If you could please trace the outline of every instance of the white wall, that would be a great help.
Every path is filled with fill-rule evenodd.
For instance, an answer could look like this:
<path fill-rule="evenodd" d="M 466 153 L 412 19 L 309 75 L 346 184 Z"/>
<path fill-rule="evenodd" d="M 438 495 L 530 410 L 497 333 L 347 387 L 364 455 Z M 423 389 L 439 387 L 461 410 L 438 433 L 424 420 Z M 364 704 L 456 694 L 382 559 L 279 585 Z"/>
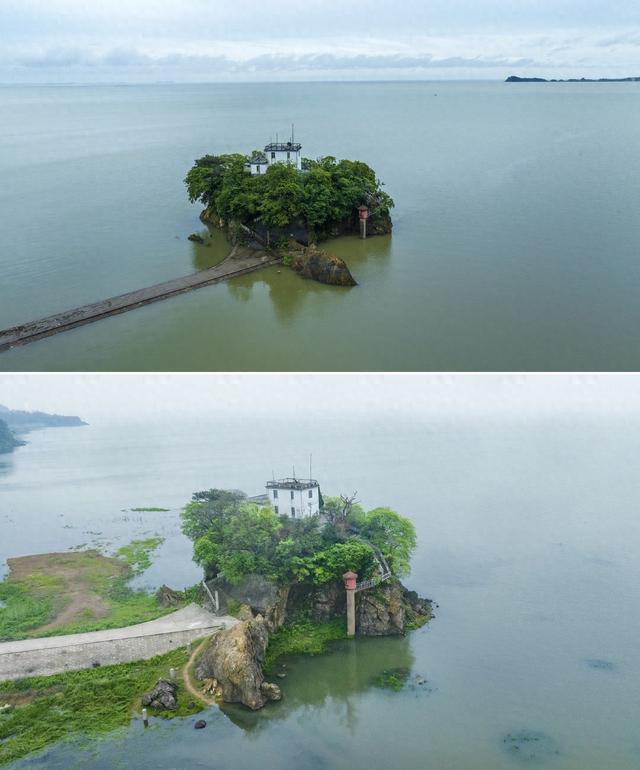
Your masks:
<path fill-rule="evenodd" d="M 298 518 L 319 513 L 319 487 L 312 487 L 314 488 L 301 490 L 279 489 L 267 489 L 270 503 L 273 507 L 278 506 L 278 514 L 292 515 L 291 507 L 295 508 L 295 517 Z M 277 492 L 278 498 L 274 498 L 274 492 Z M 293 500 L 291 495 L 293 491 Z M 308 495 L 311 491 L 311 497 Z"/>

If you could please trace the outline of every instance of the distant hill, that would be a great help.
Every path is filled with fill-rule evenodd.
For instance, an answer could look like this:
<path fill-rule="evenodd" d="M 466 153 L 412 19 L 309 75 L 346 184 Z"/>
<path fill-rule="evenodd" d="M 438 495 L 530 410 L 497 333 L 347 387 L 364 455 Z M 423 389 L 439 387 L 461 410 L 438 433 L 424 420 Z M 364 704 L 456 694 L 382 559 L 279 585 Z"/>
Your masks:
<path fill-rule="evenodd" d="M 37 411 L 32 412 L 17 410 L 12 410 L 5 406 L 0 405 L 0 418 L 12 431 L 22 432 L 49 427 L 70 427 L 86 425 L 86 423 L 76 416 L 68 416 L 53 414 L 49 414 Z"/>
<path fill-rule="evenodd" d="M 5 421 L 0 418 L 0 453 L 4 453 L 11 452 L 16 447 L 24 444 L 26 442 L 16 439 L 15 437 Z"/>
<path fill-rule="evenodd" d="M 596 79 L 584 78 L 554 79 L 548 79 L 536 77 L 521 77 L 513 75 L 506 78 L 505 82 L 514 82 L 518 83 L 527 82 L 572 82 L 570 83 L 581 82 L 640 82 L 640 77 L 610 78 L 600 78 Z"/>

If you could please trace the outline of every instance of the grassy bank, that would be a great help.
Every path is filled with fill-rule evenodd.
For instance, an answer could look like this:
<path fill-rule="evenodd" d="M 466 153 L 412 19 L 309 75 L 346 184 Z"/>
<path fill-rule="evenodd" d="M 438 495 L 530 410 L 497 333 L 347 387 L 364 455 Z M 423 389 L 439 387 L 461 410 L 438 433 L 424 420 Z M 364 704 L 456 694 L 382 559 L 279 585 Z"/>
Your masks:
<path fill-rule="evenodd" d="M 330 642 L 347 638 L 345 619 L 339 618 L 325 623 L 316 624 L 310 621 L 303 621 L 283 626 L 270 637 L 266 655 L 264 668 L 268 672 L 274 667 L 278 659 L 284 655 L 302 654 L 315 655 L 325 652 Z"/>
<path fill-rule="evenodd" d="M 0 765 L 12 761 L 69 737 L 80 735 L 94 736 L 128 724 L 134 712 L 139 712 L 141 695 L 152 689 L 159 677 L 168 677 L 169 668 L 173 667 L 180 671 L 189 658 L 185 650 L 181 649 L 148 660 L 44 677 L 37 677 L 11 682 L 0 683 L 0 706 L 6 703 L 13 705 L 10 711 L 0 714 Z M 184 716 L 201 710 L 202 706 L 183 686 L 182 679 L 179 674 L 175 680 L 178 687 L 178 711 L 161 713 L 157 716 Z"/>
<path fill-rule="evenodd" d="M 131 588 L 130 583 L 132 578 L 143 573 L 151 565 L 151 554 L 162 542 L 162 538 L 155 537 L 144 540 L 136 540 L 121 548 L 112 556 L 106 556 L 95 550 L 87 550 L 29 556 L 9 560 L 10 574 L 0 585 L 0 599 L 4 606 L 0 608 L 0 640 L 12 640 L 36 636 L 57 635 L 125 626 L 154 619 L 172 610 L 159 606 L 155 596 L 144 591 Z"/>

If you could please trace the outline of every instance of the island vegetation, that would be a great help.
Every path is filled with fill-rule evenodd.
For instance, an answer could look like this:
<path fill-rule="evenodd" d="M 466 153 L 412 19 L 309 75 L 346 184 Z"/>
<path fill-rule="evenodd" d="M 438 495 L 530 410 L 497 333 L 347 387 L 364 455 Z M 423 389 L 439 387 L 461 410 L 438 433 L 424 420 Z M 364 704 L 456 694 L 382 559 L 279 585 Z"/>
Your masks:
<path fill-rule="evenodd" d="M 206 577 L 213 578 L 222 573 L 228 582 L 238 584 L 247 575 L 260 575 L 279 584 L 306 583 L 320 585 L 341 579 L 344 572 L 352 569 L 364 579 L 375 577 L 378 567 L 377 553 L 382 554 L 394 574 L 400 577 L 409 573 L 411 555 L 416 545 L 416 532 L 411 521 L 388 508 L 380 507 L 366 512 L 352 497 L 330 497 L 322 500 L 322 515 L 296 519 L 276 514 L 270 505 L 261 506 L 250 502 L 242 492 L 213 489 L 195 494 L 182 513 L 183 532 L 194 541 L 194 560 L 203 567 Z"/>
<path fill-rule="evenodd" d="M 268 701 L 280 698 L 278 686 L 264 681 L 264 673 L 275 673 L 286 657 L 295 654 L 319 654 L 330 642 L 347 637 L 343 574 L 353 570 L 366 587 L 356 601 L 357 631 L 360 635 L 398 635 L 427 623 L 431 615 L 431 604 L 405 588 L 399 579 L 409 573 L 411 555 L 416 546 L 416 531 L 411 521 L 386 506 L 365 510 L 356 500 L 355 495 L 323 498 L 319 514 L 298 518 L 277 514 L 270 505 L 260 505 L 247 499 L 242 492 L 213 489 L 196 493 L 182 512 L 183 532 L 194 541 L 194 560 L 202 566 L 209 586 L 217 592 L 226 609 L 241 619 L 241 623 L 217 635 L 197 667 L 197 678 L 218 683 L 215 693 L 222 701 L 240 702 L 252 709 L 261 708 Z"/>
<path fill-rule="evenodd" d="M 264 680 L 264 671 L 282 677 L 285 656 L 322 653 L 331 642 L 346 638 L 342 576 L 346 570 L 357 570 L 360 579 L 371 579 L 372 587 L 361 595 L 358 619 L 363 634 L 401 634 L 431 618 L 430 603 L 404 588 L 397 577 L 407 575 L 417 540 L 412 522 L 385 506 L 366 511 L 353 496 L 326 497 L 319 515 L 298 519 L 276 514 L 269 505 L 257 505 L 240 492 L 212 489 L 194 494 L 182 513 L 182 529 L 194 542 L 194 557 L 211 585 L 220 588 L 226 611 L 235 613 L 239 620 L 190 651 L 181 649 L 147 660 L 0 683 L 0 763 L 12 761 L 76 734 L 92 736 L 127 724 L 148 703 L 150 716 L 189 716 L 213 701 L 239 702 L 254 709 L 281 697 L 280 687 Z M 9 559 L 10 574 L 0 585 L 0 638 L 5 640 L 116 627 L 151 619 L 175 608 L 161 605 L 157 596 L 130 588 L 129 581 L 147 568 L 161 538 L 132 541 L 109 557 L 92 550 Z M 182 602 L 207 600 L 200 586 L 175 593 L 164 587 L 173 597 L 179 593 Z M 157 705 L 151 696 L 163 687 L 172 688 L 172 706 Z M 170 669 L 177 669 L 174 682 L 165 679 Z M 393 574 L 384 577 L 379 573 L 383 563 Z M 392 689 L 401 689 L 403 683 L 395 676 Z"/>
<path fill-rule="evenodd" d="M 370 210 L 370 225 L 372 229 L 387 222 L 394 202 L 384 190 L 373 169 L 362 161 L 340 160 L 329 156 L 317 160 L 303 159 L 301 172 L 292 166 L 282 163 L 275 163 L 269 166 L 265 174 L 252 176 L 246 170 L 249 157 L 239 154 L 207 155 L 198 159 L 185 178 L 189 199 L 205 206 L 204 219 L 209 222 L 240 223 L 253 226 L 262 225 L 269 231 L 285 228 L 295 222 L 301 223 L 310 233 L 313 241 L 321 240 L 336 232 L 353 230 L 358 225 L 358 206 L 365 204 Z"/>

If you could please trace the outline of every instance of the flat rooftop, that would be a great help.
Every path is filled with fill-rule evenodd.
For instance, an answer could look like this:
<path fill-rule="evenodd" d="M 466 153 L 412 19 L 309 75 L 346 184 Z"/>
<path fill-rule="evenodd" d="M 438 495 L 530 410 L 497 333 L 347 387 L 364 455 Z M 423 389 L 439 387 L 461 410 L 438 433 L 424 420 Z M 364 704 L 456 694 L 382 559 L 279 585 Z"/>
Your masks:
<path fill-rule="evenodd" d="M 299 143 L 286 142 L 288 143 L 270 143 L 265 146 L 265 152 L 274 152 L 298 151 L 301 149 L 302 145 Z"/>
<path fill-rule="evenodd" d="M 291 477 L 267 482 L 266 486 L 270 489 L 286 489 L 303 490 L 319 486 L 318 481 L 311 479 L 299 479 Z"/>

